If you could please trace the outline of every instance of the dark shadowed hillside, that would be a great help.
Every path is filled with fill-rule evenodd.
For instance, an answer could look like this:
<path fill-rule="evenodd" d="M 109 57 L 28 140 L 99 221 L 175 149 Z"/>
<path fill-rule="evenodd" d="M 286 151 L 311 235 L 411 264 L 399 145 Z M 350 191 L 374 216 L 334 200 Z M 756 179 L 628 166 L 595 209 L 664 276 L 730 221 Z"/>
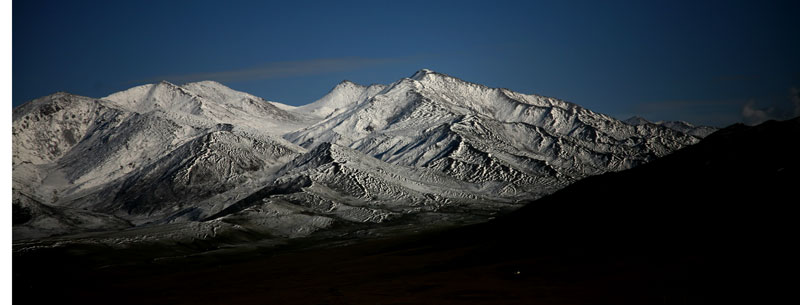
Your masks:
<path fill-rule="evenodd" d="M 699 246 L 730 243 L 765 243 L 786 233 L 792 224 L 791 215 L 787 213 L 796 203 L 796 188 L 800 179 L 798 172 L 800 161 L 800 118 L 782 122 L 770 121 L 755 127 L 735 125 L 716 132 L 699 143 L 648 164 L 629 170 L 592 177 L 582 180 L 552 195 L 529 204 L 516 212 L 494 222 L 482 230 L 516 232 L 555 243 L 564 242 L 568 239 L 586 243 L 601 249 L 608 245 L 667 247 L 695 243 Z"/>

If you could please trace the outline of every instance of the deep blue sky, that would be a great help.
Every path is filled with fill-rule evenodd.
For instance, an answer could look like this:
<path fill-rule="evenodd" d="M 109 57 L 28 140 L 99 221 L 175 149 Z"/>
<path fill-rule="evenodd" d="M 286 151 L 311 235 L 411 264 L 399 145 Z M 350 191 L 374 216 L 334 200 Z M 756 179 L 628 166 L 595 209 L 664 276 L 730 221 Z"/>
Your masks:
<path fill-rule="evenodd" d="M 424 67 L 482 84 L 561 98 L 621 119 L 636 113 L 652 120 L 684 120 L 695 123 L 721 125 L 767 117 L 788 117 L 800 110 L 800 98 L 796 97 L 800 82 L 800 6 L 797 1 L 704 2 L 696 1 L 553 1 L 481 2 L 387 1 L 282 1 L 278 2 L 196 1 L 13 1 L 13 105 L 61 90 L 98 98 L 136 85 L 165 79 L 179 84 L 208 78 L 273 101 L 296 105 L 315 101 L 343 79 L 364 83 L 391 83 Z"/>

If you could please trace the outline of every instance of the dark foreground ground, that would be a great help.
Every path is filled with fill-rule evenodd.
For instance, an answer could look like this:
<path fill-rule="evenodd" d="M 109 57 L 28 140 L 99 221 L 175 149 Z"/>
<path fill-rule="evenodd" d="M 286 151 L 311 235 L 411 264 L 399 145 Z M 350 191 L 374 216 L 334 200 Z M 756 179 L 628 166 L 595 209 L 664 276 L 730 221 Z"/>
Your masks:
<path fill-rule="evenodd" d="M 535 251 L 511 253 L 509 248 L 499 249 L 491 243 L 476 245 L 464 240 L 440 242 L 450 233 L 431 233 L 422 239 L 418 236 L 362 243 L 358 245 L 319 250 L 286 251 L 281 253 L 264 253 L 259 257 L 248 255 L 244 261 L 230 261 L 220 257 L 197 257 L 169 262 L 139 262 L 133 265 L 99 268 L 89 263 L 55 253 L 20 263 L 30 269 L 14 270 L 14 304 L 407 304 L 706 304 L 708 300 L 709 271 L 704 256 L 693 253 L 606 253 L 586 252 L 556 253 L 544 249 L 543 254 L 531 255 Z M 521 237 L 519 243 L 532 242 Z"/>
<path fill-rule="evenodd" d="M 800 119 L 781 122 L 768 122 L 757 127 L 733 126 L 713 134 L 699 144 L 632 170 L 588 178 L 512 213 L 485 224 L 370 241 L 341 247 L 309 248 L 313 240 L 301 240 L 280 248 L 202 255 L 166 260 L 147 259 L 163 249 L 116 251 L 101 249 L 65 249 L 15 254 L 13 286 L 14 304 L 475 304 L 783 304 L 796 299 L 793 276 L 797 274 L 797 212 L 800 160 Z"/>

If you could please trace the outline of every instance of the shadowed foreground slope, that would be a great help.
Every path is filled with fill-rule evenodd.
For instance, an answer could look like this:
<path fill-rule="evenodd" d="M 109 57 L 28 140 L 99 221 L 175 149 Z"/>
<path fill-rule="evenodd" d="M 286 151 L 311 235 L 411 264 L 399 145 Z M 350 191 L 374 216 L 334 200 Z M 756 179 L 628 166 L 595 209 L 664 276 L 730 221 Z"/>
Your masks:
<path fill-rule="evenodd" d="M 239 254 L 209 255 L 170 260 L 145 261 L 137 259 L 125 266 L 122 252 L 109 252 L 102 263 L 95 256 L 76 254 L 77 250 L 14 256 L 14 304 L 30 304 L 51 300 L 79 304 L 482 304 L 714 304 L 748 301 L 759 303 L 775 301 L 794 288 L 780 276 L 795 273 L 795 216 L 793 212 L 798 184 L 800 119 L 779 122 L 772 121 L 753 127 L 734 125 L 711 135 L 698 144 L 632 170 L 587 178 L 510 214 L 481 225 L 375 241 L 334 248 L 308 249 L 299 241 L 296 249 L 262 250 Z M 97 268 L 108 261 L 118 265 Z"/>

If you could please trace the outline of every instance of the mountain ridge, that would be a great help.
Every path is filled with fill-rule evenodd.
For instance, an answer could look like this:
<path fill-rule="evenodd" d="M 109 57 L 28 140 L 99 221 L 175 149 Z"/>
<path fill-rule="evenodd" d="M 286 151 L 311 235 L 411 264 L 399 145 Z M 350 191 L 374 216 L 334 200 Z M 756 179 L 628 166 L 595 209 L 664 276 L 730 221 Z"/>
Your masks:
<path fill-rule="evenodd" d="M 635 126 L 650 124 L 661 125 L 680 132 L 694 136 L 703 138 L 716 131 L 718 128 L 702 125 L 696 126 L 690 123 L 683 121 L 662 121 L 652 122 L 640 116 L 634 116 L 622 121 L 628 124 Z"/>
<path fill-rule="evenodd" d="M 654 124 L 633 126 L 565 101 L 467 82 L 426 68 L 388 85 L 373 84 L 366 86 L 343 80 L 317 101 L 295 108 L 231 89 L 217 82 L 205 81 L 177 85 L 167 82 L 138 86 L 98 99 L 56 93 L 17 107 L 14 113 L 14 198 L 25 196 L 58 209 L 82 209 L 123 219 L 140 228 L 123 234 L 111 232 L 102 241 L 129 240 L 131 232 L 155 232 L 168 223 L 170 232 L 141 239 L 146 242 L 155 238 L 196 238 L 211 230 L 249 230 L 248 236 L 279 236 L 294 238 L 325 231 L 328 227 L 355 228 L 364 223 L 399 225 L 395 218 L 430 226 L 435 221 L 483 221 L 490 214 L 512 210 L 524 201 L 539 198 L 587 176 L 631 168 L 697 142 L 700 138 Z M 15 239 L 38 238 L 52 231 L 28 222 L 16 224 Z M 80 227 L 62 226 L 59 234 L 81 233 Z M 311 227 L 302 223 L 302 219 L 315 222 Z M 40 217 L 59 217 L 52 213 Z"/>

